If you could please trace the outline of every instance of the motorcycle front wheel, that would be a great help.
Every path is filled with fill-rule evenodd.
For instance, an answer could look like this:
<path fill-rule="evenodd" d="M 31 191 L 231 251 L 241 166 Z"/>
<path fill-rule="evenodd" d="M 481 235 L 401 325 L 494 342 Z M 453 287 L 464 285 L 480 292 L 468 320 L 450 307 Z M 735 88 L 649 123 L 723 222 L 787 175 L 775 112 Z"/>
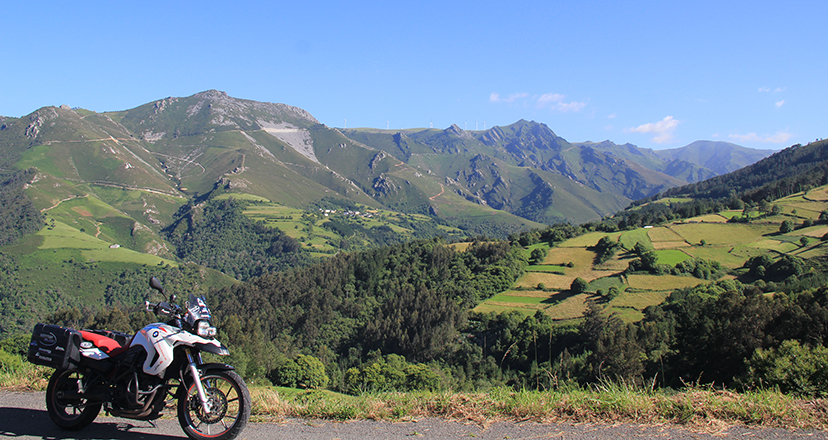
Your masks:
<path fill-rule="evenodd" d="M 178 404 L 178 416 L 181 427 L 189 437 L 195 440 L 215 439 L 224 440 L 234 439 L 245 427 L 251 412 L 251 401 L 248 389 L 242 378 L 233 371 L 208 371 L 200 378 L 207 398 L 211 405 L 210 413 L 205 413 L 196 388 L 195 384 L 191 384 L 179 399 Z"/>
<path fill-rule="evenodd" d="M 47 412 L 54 423 L 64 430 L 79 430 L 89 425 L 96 417 L 102 407 L 101 403 L 89 404 L 87 399 L 75 397 L 67 397 L 63 395 L 72 393 L 76 395 L 81 389 L 85 381 L 84 375 L 80 372 L 75 370 L 57 370 L 52 375 L 47 386 L 46 397 Z"/>

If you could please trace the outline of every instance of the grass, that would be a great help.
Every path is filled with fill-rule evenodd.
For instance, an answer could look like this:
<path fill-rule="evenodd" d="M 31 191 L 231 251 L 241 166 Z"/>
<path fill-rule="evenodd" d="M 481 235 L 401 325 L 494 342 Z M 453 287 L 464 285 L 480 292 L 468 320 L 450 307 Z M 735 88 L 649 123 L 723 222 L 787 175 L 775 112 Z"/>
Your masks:
<path fill-rule="evenodd" d="M 508 305 L 504 305 L 497 303 L 484 302 L 476 307 L 475 306 L 474 311 L 481 313 L 496 313 L 494 314 L 506 313 L 515 311 L 522 314 L 526 316 L 530 316 L 534 315 L 537 309 L 533 309 L 520 307 L 513 307 Z"/>
<path fill-rule="evenodd" d="M 593 292 L 597 291 L 599 289 L 607 290 L 611 287 L 614 286 L 622 290 L 626 287 L 621 277 L 613 275 L 615 276 L 610 276 L 596 279 L 589 283 L 588 291 Z"/>
<path fill-rule="evenodd" d="M 530 272 L 551 273 L 555 273 L 563 275 L 567 269 L 565 266 L 557 265 L 552 265 L 543 264 L 539 265 L 531 265 L 526 267 L 524 271 Z"/>
<path fill-rule="evenodd" d="M 423 418 L 438 418 L 487 426 L 499 421 L 553 423 L 628 423 L 650 425 L 673 424 L 700 431 L 720 430 L 732 425 L 769 428 L 825 430 L 828 426 L 825 416 L 828 405 L 824 400 L 806 401 L 772 391 L 760 391 L 741 393 L 694 387 L 675 392 L 642 389 L 621 383 L 604 382 L 588 388 L 570 387 L 547 391 L 516 391 L 506 388 L 497 388 L 484 392 L 447 392 L 367 393 L 355 397 L 321 390 L 298 391 L 280 388 L 253 388 L 253 420 L 276 420 L 290 418 L 305 418 L 342 421 L 367 419 L 371 420 L 408 421 Z"/>
<path fill-rule="evenodd" d="M 658 259 L 658 264 L 664 264 L 674 266 L 682 262 L 691 258 L 688 254 L 680 250 L 672 249 L 666 249 L 664 250 L 659 250 L 655 251 L 656 255 Z"/>
<path fill-rule="evenodd" d="M 591 247 L 596 245 L 601 238 L 608 236 L 614 240 L 616 240 L 623 234 L 619 233 L 593 232 L 569 239 L 559 244 L 559 247 L 565 248 L 566 247 L 572 248 L 585 247 Z"/>
<path fill-rule="evenodd" d="M 111 243 L 93 237 L 60 222 L 56 222 L 54 227 L 43 229 L 36 234 L 41 237 L 39 250 L 66 250 L 71 249 L 80 251 L 86 261 L 104 261 L 141 264 L 154 266 L 161 264 L 178 265 L 175 261 L 163 259 L 154 255 L 138 252 L 122 247 L 113 249 L 109 247 Z"/>
<path fill-rule="evenodd" d="M 708 281 L 689 276 L 661 275 L 632 274 L 627 277 L 630 288 L 639 290 L 652 291 L 667 291 L 687 287 L 693 287 L 697 285 Z"/>
<path fill-rule="evenodd" d="M 670 228 L 689 243 L 697 244 L 704 239 L 708 245 L 732 245 L 751 242 L 760 239 L 765 234 L 778 231 L 779 226 L 772 224 L 768 225 L 762 224 L 740 224 L 736 225 L 732 224 L 708 223 L 690 223 L 686 224 L 674 224 Z"/>
<path fill-rule="evenodd" d="M 729 269 L 734 269 L 743 266 L 746 261 L 751 257 L 760 255 L 766 253 L 755 248 L 751 248 L 743 246 L 736 248 L 725 246 L 695 246 L 682 249 L 684 252 L 690 255 L 694 258 L 698 258 L 717 261 Z"/>
<path fill-rule="evenodd" d="M 708 223 L 726 223 L 729 219 L 729 217 L 726 217 L 720 214 L 710 214 L 694 217 L 687 220 L 692 221 Z"/>
<path fill-rule="evenodd" d="M 355 396 L 324 390 L 302 390 L 278 387 L 250 387 L 253 404 L 251 421 L 276 421 L 291 418 L 344 421 L 359 420 L 409 421 L 424 418 L 434 418 L 488 425 L 499 421 L 553 423 L 628 423 L 648 425 L 673 424 L 700 431 L 721 430 L 729 426 L 818 430 L 828 429 L 828 403 L 823 399 L 805 400 L 770 390 L 763 390 L 738 393 L 706 387 L 691 386 L 678 391 L 636 387 L 622 382 L 604 381 L 589 387 L 565 384 L 545 391 L 520 390 L 501 388 L 475 392 L 429 391 L 366 393 Z M 0 368 L 0 390 L 43 391 L 53 369 L 32 365 L 22 361 L 11 368 Z"/>
<path fill-rule="evenodd" d="M 630 308 L 642 311 L 648 306 L 660 304 L 666 299 L 670 292 L 660 291 L 628 291 L 621 293 L 618 297 L 611 301 L 610 306 L 613 308 Z"/>
<path fill-rule="evenodd" d="M 828 245 L 818 240 L 828 233 L 828 225 L 818 224 L 805 228 L 799 227 L 803 218 L 812 218 L 828 205 L 828 186 L 778 200 L 784 214 L 759 218 L 759 211 L 754 209 L 749 215 L 754 218 L 753 223 L 727 223 L 727 219 L 744 214 L 742 210 L 729 210 L 714 214 L 708 214 L 665 225 L 612 233 L 594 232 L 570 239 L 550 249 L 542 264 L 525 266 L 525 273 L 512 285 L 514 289 L 536 289 L 540 283 L 547 289 L 554 289 L 560 292 L 550 294 L 547 300 L 535 300 L 514 297 L 511 291 L 482 303 L 476 310 L 500 312 L 514 310 L 527 314 L 540 310 L 558 320 L 572 320 L 580 318 L 586 296 L 566 296 L 572 282 L 577 276 L 590 282 L 588 291 L 593 293 L 600 289 L 605 291 L 612 285 L 629 289 L 606 305 L 613 311 L 618 312 L 626 322 L 642 318 L 641 311 L 648 306 L 660 304 L 672 290 L 695 286 L 706 281 L 687 276 L 660 276 L 637 274 L 624 278 L 618 276 L 636 256 L 630 252 L 620 251 L 604 263 L 595 265 L 596 254 L 592 248 L 603 236 L 609 236 L 629 251 L 639 242 L 656 252 L 658 263 L 673 266 L 692 257 L 720 262 L 726 269 L 737 270 L 751 257 L 768 254 L 789 254 L 807 258 L 828 256 Z M 799 228 L 788 234 L 779 234 L 779 223 L 792 217 Z M 534 245 L 523 251 L 528 256 L 532 249 L 547 245 L 543 243 Z M 801 246 L 801 237 L 810 237 L 808 246 Z"/>
<path fill-rule="evenodd" d="M 459 229 L 441 225 L 434 225 L 434 220 L 427 216 L 418 214 L 407 214 L 364 206 L 360 206 L 357 210 L 361 212 L 360 216 L 343 214 L 344 208 L 338 208 L 335 213 L 326 213 L 316 210 L 306 210 L 269 202 L 257 196 L 236 193 L 221 196 L 225 198 L 240 196 L 240 198 L 259 202 L 248 205 L 243 213 L 254 221 L 263 222 L 266 226 L 279 229 L 289 236 L 301 242 L 305 248 L 317 256 L 324 257 L 332 255 L 339 250 L 338 243 L 344 238 L 349 240 L 353 249 L 363 248 L 371 246 L 370 242 L 355 235 L 344 237 L 323 225 L 333 220 L 368 231 L 375 227 L 385 226 L 397 233 L 413 239 L 415 233 L 414 229 L 429 223 L 450 237 L 464 235 Z"/>
<path fill-rule="evenodd" d="M 685 240 L 675 232 L 668 227 L 656 227 L 648 230 L 648 234 L 649 238 L 653 243 L 660 242 L 682 242 Z"/>
<path fill-rule="evenodd" d="M 509 291 L 490 297 L 490 301 L 497 303 L 514 303 L 538 305 L 549 300 L 549 294 L 541 291 Z"/>
<path fill-rule="evenodd" d="M 636 243 L 640 242 L 648 247 L 652 247 L 652 243 L 648 234 L 649 229 L 640 228 L 631 231 L 625 232 L 619 237 L 619 243 L 625 248 L 629 250 L 633 249 Z"/>

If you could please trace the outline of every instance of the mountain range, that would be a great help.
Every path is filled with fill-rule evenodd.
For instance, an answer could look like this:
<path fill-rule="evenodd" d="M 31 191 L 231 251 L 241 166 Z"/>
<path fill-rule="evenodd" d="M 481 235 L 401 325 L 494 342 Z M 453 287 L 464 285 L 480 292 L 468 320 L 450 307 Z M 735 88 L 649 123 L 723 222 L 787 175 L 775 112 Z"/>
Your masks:
<path fill-rule="evenodd" d="M 570 143 L 544 124 L 525 120 L 480 131 L 466 131 L 454 124 L 446 129 L 339 129 L 325 126 L 305 110 L 288 105 L 236 99 L 212 89 L 185 98 L 168 97 L 124 111 L 100 113 L 66 106 L 44 107 L 20 118 L 0 117 L 0 167 L 7 171 L 36 168 L 37 172 L 25 191 L 42 212 L 66 199 L 92 195 L 111 208 L 96 222 L 112 222 L 111 216 L 136 223 L 133 228 L 153 230 L 171 223 L 173 214 L 185 201 L 217 190 L 259 196 L 282 205 L 304 207 L 323 198 L 344 199 L 369 207 L 425 214 L 451 225 L 472 230 L 484 224 L 497 234 L 564 221 L 579 223 L 613 214 L 635 200 L 744 167 L 774 153 L 770 150 L 754 150 L 723 142 L 699 141 L 674 150 L 653 150 L 607 142 Z M 161 247 L 161 240 L 148 240 Z"/>

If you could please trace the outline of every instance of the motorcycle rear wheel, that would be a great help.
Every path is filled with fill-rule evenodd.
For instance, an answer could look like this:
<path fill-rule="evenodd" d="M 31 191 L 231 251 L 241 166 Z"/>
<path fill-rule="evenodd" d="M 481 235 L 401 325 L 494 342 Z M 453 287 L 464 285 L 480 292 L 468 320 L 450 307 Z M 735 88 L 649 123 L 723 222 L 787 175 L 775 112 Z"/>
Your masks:
<path fill-rule="evenodd" d="M 178 400 L 178 416 L 181 427 L 190 438 L 196 440 L 214 439 L 225 440 L 233 439 L 240 434 L 246 425 L 250 415 L 251 403 L 249 392 L 242 378 L 233 371 L 208 371 L 202 376 L 201 381 L 208 399 L 212 403 L 213 410 L 209 413 L 204 412 L 195 384 L 190 384 L 188 388 Z"/>
<path fill-rule="evenodd" d="M 59 397 L 64 392 L 79 392 L 79 382 L 83 383 L 85 379 L 81 372 L 74 370 L 57 370 L 52 375 L 48 384 L 46 394 L 46 401 L 47 411 L 53 422 L 61 428 L 67 430 L 78 430 L 84 428 L 94 421 L 100 411 L 102 403 L 89 404 L 87 399 Z"/>

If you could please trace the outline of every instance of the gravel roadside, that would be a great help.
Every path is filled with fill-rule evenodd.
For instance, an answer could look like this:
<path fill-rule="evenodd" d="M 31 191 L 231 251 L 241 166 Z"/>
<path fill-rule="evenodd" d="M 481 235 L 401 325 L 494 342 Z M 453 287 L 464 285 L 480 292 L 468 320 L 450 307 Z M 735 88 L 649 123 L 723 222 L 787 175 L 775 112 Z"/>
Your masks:
<path fill-rule="evenodd" d="M 709 432 L 696 432 L 672 425 L 649 426 L 626 424 L 543 424 L 532 422 L 500 422 L 483 426 L 430 418 L 416 421 L 398 422 L 364 420 L 347 422 L 336 422 L 321 420 L 287 419 L 274 422 L 251 422 L 239 438 L 254 440 L 275 439 L 346 440 L 387 439 L 392 440 L 431 439 L 436 440 L 465 439 L 607 439 L 627 438 L 632 439 L 668 438 L 673 439 L 828 439 L 828 431 L 794 431 L 732 427 L 720 431 L 711 426 Z M 175 417 L 166 417 L 157 421 L 157 427 L 153 427 L 147 422 L 101 416 L 89 427 L 79 432 L 62 431 L 53 425 L 45 409 L 44 392 L 0 392 L 0 437 L 12 437 L 23 440 L 28 439 L 139 439 L 186 438 Z"/>

